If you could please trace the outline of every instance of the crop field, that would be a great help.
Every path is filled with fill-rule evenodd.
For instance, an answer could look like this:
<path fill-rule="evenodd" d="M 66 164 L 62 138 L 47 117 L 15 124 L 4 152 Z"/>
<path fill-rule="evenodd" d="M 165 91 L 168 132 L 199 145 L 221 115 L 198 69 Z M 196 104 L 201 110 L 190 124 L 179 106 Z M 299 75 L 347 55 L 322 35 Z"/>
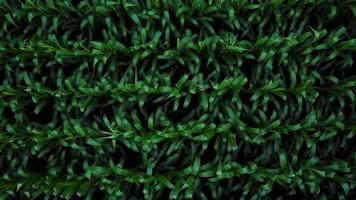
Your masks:
<path fill-rule="evenodd" d="M 356 0 L 44 0 L 0 0 L 0 199 L 58 200 L 67 199 L 100 200 L 133 199 L 240 199 L 244 200 L 321 199 L 356 200 Z"/>

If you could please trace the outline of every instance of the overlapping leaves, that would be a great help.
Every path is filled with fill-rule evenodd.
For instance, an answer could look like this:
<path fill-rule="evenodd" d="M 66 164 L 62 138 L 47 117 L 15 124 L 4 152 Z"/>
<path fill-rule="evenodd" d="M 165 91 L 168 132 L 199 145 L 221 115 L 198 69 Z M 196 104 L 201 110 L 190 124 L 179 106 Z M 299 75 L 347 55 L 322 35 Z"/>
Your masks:
<path fill-rule="evenodd" d="M 356 2 L 352 0 L 344 1 L 321 0 L 297 1 L 272 0 L 264 1 L 201 1 L 182 1 L 60 0 L 24 0 L 18 1 L 0 0 L 0 157 L 0 199 L 71 199 L 77 197 L 85 199 L 185 199 L 266 199 L 289 198 L 354 199 L 356 183 L 355 133 L 356 129 L 355 100 L 356 86 L 354 64 L 356 44 L 355 32 Z"/>

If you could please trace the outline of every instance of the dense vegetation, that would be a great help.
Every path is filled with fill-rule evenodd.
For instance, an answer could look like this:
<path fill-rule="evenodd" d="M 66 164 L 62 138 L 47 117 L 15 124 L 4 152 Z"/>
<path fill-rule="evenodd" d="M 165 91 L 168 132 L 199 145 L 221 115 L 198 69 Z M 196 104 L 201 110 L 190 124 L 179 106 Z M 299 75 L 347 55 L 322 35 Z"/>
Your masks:
<path fill-rule="evenodd" d="M 0 0 L 0 199 L 212 199 L 356 199 L 356 72 L 355 68 L 356 48 L 356 0 L 267 0 L 263 1 L 229 0 Z"/>

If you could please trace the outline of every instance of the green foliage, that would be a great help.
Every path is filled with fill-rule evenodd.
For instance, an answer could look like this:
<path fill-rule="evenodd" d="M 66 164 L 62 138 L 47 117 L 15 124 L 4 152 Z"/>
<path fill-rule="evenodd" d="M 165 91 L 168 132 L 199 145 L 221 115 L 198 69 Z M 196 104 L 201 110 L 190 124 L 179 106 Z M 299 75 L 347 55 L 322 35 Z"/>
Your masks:
<path fill-rule="evenodd" d="M 356 0 L 269 0 L 263 1 L 229 0 L 210 1 L 146 0 L 0 0 L 0 199 L 186 199 L 356 199 L 356 115 L 355 111 L 356 77 L 354 61 L 356 57 Z"/>

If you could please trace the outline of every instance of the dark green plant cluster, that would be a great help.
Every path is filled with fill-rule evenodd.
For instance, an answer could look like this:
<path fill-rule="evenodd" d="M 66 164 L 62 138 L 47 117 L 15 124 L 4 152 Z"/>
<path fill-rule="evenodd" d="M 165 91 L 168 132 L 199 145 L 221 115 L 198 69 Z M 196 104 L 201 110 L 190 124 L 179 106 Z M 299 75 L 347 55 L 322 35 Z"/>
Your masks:
<path fill-rule="evenodd" d="M 0 0 L 0 199 L 187 199 L 356 199 L 356 72 L 355 68 L 356 48 L 356 0 L 348 0 L 141 0 Z"/>

